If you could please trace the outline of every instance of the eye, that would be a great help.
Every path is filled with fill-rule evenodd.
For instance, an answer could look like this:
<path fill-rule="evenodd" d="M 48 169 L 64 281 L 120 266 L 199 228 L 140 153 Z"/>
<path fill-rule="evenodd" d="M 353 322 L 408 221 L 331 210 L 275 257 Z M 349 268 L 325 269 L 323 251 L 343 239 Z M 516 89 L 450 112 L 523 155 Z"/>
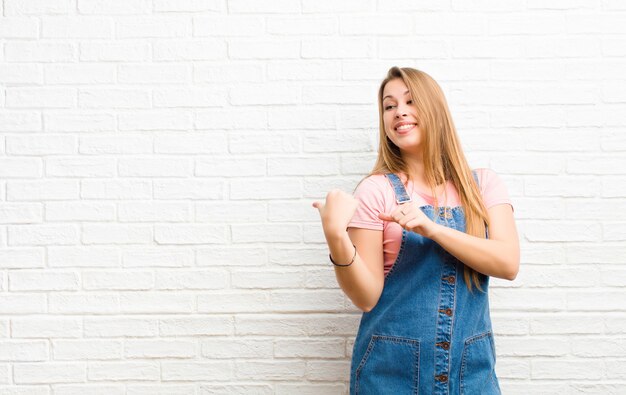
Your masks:
<path fill-rule="evenodd" d="M 410 100 L 406 102 L 408 103 L 407 104 L 411 105 L 414 103 L 412 102 L 414 101 Z"/>
<path fill-rule="evenodd" d="M 388 105 L 384 107 L 385 110 L 389 110 L 393 108 L 394 107 L 396 106 L 393 105 Z"/>

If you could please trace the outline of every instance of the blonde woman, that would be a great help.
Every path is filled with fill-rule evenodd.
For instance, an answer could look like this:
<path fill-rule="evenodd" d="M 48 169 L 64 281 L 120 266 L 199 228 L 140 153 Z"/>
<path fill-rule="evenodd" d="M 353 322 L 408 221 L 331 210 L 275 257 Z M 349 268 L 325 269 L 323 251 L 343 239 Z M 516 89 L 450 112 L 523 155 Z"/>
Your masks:
<path fill-rule="evenodd" d="M 363 313 L 353 351 L 350 382 L 350 394 L 501 394 L 495 371 L 495 351 L 488 302 L 488 282 L 490 276 L 513 280 L 519 270 L 519 245 L 512 206 L 505 187 L 495 172 L 488 169 L 471 170 L 465 158 L 442 90 L 430 76 L 420 70 L 392 67 L 381 84 L 378 97 L 380 118 L 380 139 L 377 161 L 370 175 L 359 184 L 353 196 L 338 190 L 329 191 L 324 202 L 312 203 L 319 211 L 339 286 Z"/>

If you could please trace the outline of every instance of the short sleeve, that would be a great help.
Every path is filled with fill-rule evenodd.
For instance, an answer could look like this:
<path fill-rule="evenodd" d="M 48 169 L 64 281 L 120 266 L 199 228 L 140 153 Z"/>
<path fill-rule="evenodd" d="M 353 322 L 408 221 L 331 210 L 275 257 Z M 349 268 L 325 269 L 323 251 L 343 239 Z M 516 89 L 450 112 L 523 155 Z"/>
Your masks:
<path fill-rule="evenodd" d="M 477 173 L 484 204 L 487 209 L 500 204 L 509 204 L 512 208 L 513 205 L 505 185 L 496 172 L 490 169 L 476 169 Z"/>
<path fill-rule="evenodd" d="M 353 195 L 360 203 L 348 227 L 362 228 L 374 230 L 383 230 L 383 221 L 378 218 L 378 214 L 385 211 L 385 191 L 381 188 L 380 183 L 375 182 L 374 176 L 370 176 L 361 182 L 357 187 Z"/>

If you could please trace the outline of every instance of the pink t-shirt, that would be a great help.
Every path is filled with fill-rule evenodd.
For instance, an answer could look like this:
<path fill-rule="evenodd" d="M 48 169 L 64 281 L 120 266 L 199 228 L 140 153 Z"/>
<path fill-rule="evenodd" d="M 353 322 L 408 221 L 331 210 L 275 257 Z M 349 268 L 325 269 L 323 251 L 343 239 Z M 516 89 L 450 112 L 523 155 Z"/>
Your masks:
<path fill-rule="evenodd" d="M 378 218 L 379 213 L 390 213 L 398 206 L 393 189 L 386 175 L 372 175 L 361 182 L 355 191 L 354 197 L 361 202 L 348 227 L 360 228 L 383 231 L 384 270 L 385 274 L 390 270 L 397 257 L 400 247 L 402 236 L 402 227 L 396 223 L 384 221 Z M 504 184 L 495 172 L 489 169 L 476 169 L 483 201 L 487 209 L 499 204 L 512 204 Z M 429 205 L 434 205 L 434 198 L 427 192 L 415 190 L 412 181 L 407 183 L 405 175 L 399 175 L 413 201 L 417 202 L 420 206 Z M 455 207 L 461 205 L 459 196 L 452 183 L 448 182 L 446 186 L 446 194 L 438 197 L 438 207 Z"/>

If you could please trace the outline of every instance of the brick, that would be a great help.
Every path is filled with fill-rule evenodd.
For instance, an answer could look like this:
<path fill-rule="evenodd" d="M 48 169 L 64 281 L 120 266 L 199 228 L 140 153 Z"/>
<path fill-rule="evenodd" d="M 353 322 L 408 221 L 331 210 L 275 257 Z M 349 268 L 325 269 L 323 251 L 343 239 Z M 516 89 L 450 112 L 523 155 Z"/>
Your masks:
<path fill-rule="evenodd" d="M 226 64 L 201 64 L 203 63 L 194 64 L 193 73 L 193 81 L 196 83 L 221 83 L 244 82 L 262 82 L 264 79 L 264 68 L 259 64 L 248 64 L 247 62 L 239 63 L 234 61 L 230 61 Z"/>
<path fill-rule="evenodd" d="M 301 45 L 299 41 L 291 40 L 283 40 L 279 42 L 272 40 L 263 40 L 239 39 L 228 40 L 228 56 L 232 59 L 252 59 L 259 60 L 282 59 L 296 59 L 300 57 Z"/>
<path fill-rule="evenodd" d="M 156 280 L 155 289 L 164 290 L 182 290 L 195 289 L 199 290 L 218 289 L 224 289 L 228 287 L 229 283 L 229 277 L 227 272 L 212 270 L 191 270 L 187 269 L 179 272 L 170 270 L 166 271 L 158 271 L 156 274 Z"/>
<path fill-rule="evenodd" d="M 76 383 L 85 381 L 87 368 L 85 364 L 79 363 L 43 362 L 45 363 L 27 363 L 15 365 L 13 371 L 13 379 L 16 384 L 41 384 L 64 383 Z"/>
<path fill-rule="evenodd" d="M 112 114 L 94 113 L 84 112 L 72 112 L 50 113 L 44 114 L 45 130 L 51 132 L 95 132 L 112 131 L 116 129 L 115 122 L 115 118 Z"/>
<path fill-rule="evenodd" d="M 191 362 L 161 362 L 161 368 L 162 374 L 161 376 L 163 381 L 192 381 L 223 380 L 233 378 L 233 361 L 223 361 Z"/>
<path fill-rule="evenodd" d="M 374 44 L 372 40 L 367 38 L 362 38 L 343 37 L 339 38 L 332 38 L 302 39 L 302 58 L 309 59 L 327 59 L 350 58 L 367 58 L 372 56 L 374 52 Z"/>
<path fill-rule="evenodd" d="M 144 290 L 151 289 L 154 285 L 154 275 L 150 272 L 133 271 L 125 270 L 123 271 L 85 271 L 81 273 L 82 281 L 82 288 L 88 290 L 100 290 L 104 291 L 111 290 Z"/>
<path fill-rule="evenodd" d="M 406 57 L 425 59 L 440 59 L 448 57 L 451 51 L 448 44 L 444 41 L 428 40 L 421 40 L 417 41 L 413 39 L 397 38 L 382 38 L 378 40 L 378 50 L 377 54 L 380 59 L 395 59 L 400 52 Z M 359 57 L 367 57 L 367 55 L 363 55 Z"/>
<path fill-rule="evenodd" d="M 91 224 L 83 225 L 81 240 L 83 244 L 149 244 L 153 239 L 153 234 L 152 227 L 148 225 L 127 225 L 111 223 L 112 224 Z"/>
<path fill-rule="evenodd" d="M 195 204 L 195 219 L 197 222 L 216 223 L 239 223 L 262 222 L 267 218 L 266 211 L 267 209 L 265 204 L 250 204 L 246 202 L 223 202 L 200 202 Z"/>
<path fill-rule="evenodd" d="M 123 267 L 130 267 L 188 267 L 193 265 L 194 256 L 193 251 L 189 251 L 185 246 L 183 249 L 175 249 L 167 247 L 155 247 L 151 248 L 144 247 L 140 248 L 132 249 L 123 252 Z"/>
<path fill-rule="evenodd" d="M 490 301 L 493 311 L 513 310 L 522 311 L 558 311 L 566 309 L 567 301 L 567 294 L 564 290 L 548 291 L 541 289 L 514 289 L 510 288 L 496 289 L 491 290 L 491 296 Z"/>
<path fill-rule="evenodd" d="M 100 338 L 117 337 L 154 337 L 158 335 L 159 331 L 159 327 L 158 320 L 153 318 L 107 317 L 85 317 L 84 322 L 84 333 L 85 337 L 96 337 Z"/>
<path fill-rule="evenodd" d="M 159 244 L 220 244 L 226 242 L 227 236 L 226 227 L 217 225 L 182 224 L 180 225 L 158 225 L 154 227 L 154 240 Z"/>
<path fill-rule="evenodd" d="M 210 40 L 205 39 L 187 40 L 170 40 L 168 35 L 168 40 L 164 41 L 155 41 L 153 45 L 153 59 L 157 61 L 188 61 L 193 60 L 197 61 L 216 60 L 227 60 L 227 43 L 223 40 L 214 39 Z"/>
<path fill-rule="evenodd" d="M 75 45 L 68 43 L 16 41 L 12 41 L 5 44 L 5 60 L 11 62 L 66 62 L 75 61 L 77 57 L 77 49 Z"/>
<path fill-rule="evenodd" d="M 305 373 L 305 362 L 303 361 L 254 360 L 256 361 L 236 361 L 236 377 L 243 378 L 261 380 L 291 380 L 304 377 Z"/>
<path fill-rule="evenodd" d="M 395 35 L 405 36 L 413 33 L 412 18 L 406 14 L 394 14 L 390 15 L 363 16 L 361 15 L 341 15 L 339 18 L 340 31 L 341 35 L 372 35 L 376 37 Z M 429 14 L 429 18 L 436 19 L 437 14 Z M 450 34 L 447 30 L 445 34 Z"/>
<path fill-rule="evenodd" d="M 271 2 L 252 2 L 244 0 L 228 0 L 228 9 L 230 13 L 238 14 L 241 13 L 262 14 L 285 13 L 299 13 L 301 9 L 300 3 L 287 0 L 279 0 Z"/>
<path fill-rule="evenodd" d="M 222 199 L 224 195 L 224 183 L 220 180 L 154 180 L 154 199 L 181 199 L 204 200 L 213 200 Z"/>
<path fill-rule="evenodd" d="M 28 88 L 16 87 L 6 89 L 6 108 L 30 108 L 34 107 L 51 108 L 69 108 L 74 107 L 77 100 L 77 94 L 74 89 L 64 88 L 51 88 L 47 87 L 43 88 Z"/>
<path fill-rule="evenodd" d="M 35 203 L 20 203 L 10 204 L 4 203 L 0 208 L 0 224 L 18 224 L 39 223 L 43 221 L 42 205 Z"/>
<path fill-rule="evenodd" d="M 302 196 L 302 186 L 300 180 L 287 178 L 282 178 L 275 179 L 271 178 L 261 179 L 243 179 L 234 179 L 230 181 L 230 198 L 235 200 L 254 199 L 254 200 L 298 198 Z"/>
<path fill-rule="evenodd" d="M 328 257 L 327 258 L 328 249 L 324 246 L 317 247 L 310 245 L 312 246 L 300 247 L 291 247 L 271 248 L 270 250 L 269 259 L 270 263 L 280 265 L 304 265 L 308 266 L 323 263 L 326 265 Z"/>
<path fill-rule="evenodd" d="M 202 352 L 203 357 L 213 360 L 218 359 L 249 358 L 272 358 L 273 354 L 273 344 L 265 339 L 245 338 L 238 339 L 216 338 L 201 341 Z"/>
<path fill-rule="evenodd" d="M 244 395 L 253 393 L 259 395 L 270 395 L 275 393 L 273 390 L 271 385 L 267 384 L 257 384 L 259 385 L 251 384 L 234 385 L 202 384 L 199 387 L 201 395 L 218 394 L 223 394 Z"/>
<path fill-rule="evenodd" d="M 319 221 L 319 214 L 318 210 L 312 207 L 309 202 L 293 201 L 277 201 L 275 202 L 270 202 L 268 209 L 267 219 L 271 222 L 300 222 Z"/>
<path fill-rule="evenodd" d="M 152 183 L 147 180 L 135 180 L 113 179 L 107 180 L 81 180 L 80 188 L 81 190 L 81 198 L 86 199 L 105 199 L 116 200 L 121 199 L 125 200 L 148 199 L 152 198 Z"/>
<path fill-rule="evenodd" d="M 46 341 L 0 341 L 0 361 L 21 362 L 30 362 L 43 361 L 48 359 L 48 345 Z"/>
<path fill-rule="evenodd" d="M 375 2 L 371 0 L 350 0 L 339 2 L 328 0 L 303 0 L 302 5 L 302 13 L 334 13 L 357 12 L 373 11 L 375 8 Z"/>
<path fill-rule="evenodd" d="M 300 289 L 304 287 L 306 272 L 299 271 L 268 270 L 266 269 L 261 271 L 255 270 L 235 270 L 231 272 L 231 278 L 233 288 L 250 289 L 268 289 L 293 288 Z"/>
<path fill-rule="evenodd" d="M 173 3 L 168 0 L 153 0 L 153 10 L 159 12 L 172 12 L 185 11 L 189 12 L 204 11 L 224 11 L 223 2 L 220 0 L 180 0 L 174 3 Z"/>
<path fill-rule="evenodd" d="M 50 294 L 49 301 L 49 312 L 59 314 L 107 314 L 118 313 L 120 310 L 120 298 L 116 295 L 94 294 L 80 294 L 58 293 Z"/>
<path fill-rule="evenodd" d="M 78 0 L 78 11 L 82 14 L 91 15 L 89 14 L 108 15 L 149 14 L 151 11 L 151 2 L 148 0 L 139 0 L 133 1 L 117 0 L 104 2 L 100 0 Z"/>
<path fill-rule="evenodd" d="M 45 316 L 39 316 L 24 318 L 12 318 L 11 323 L 12 337 L 17 338 L 77 338 L 82 336 L 82 319 L 69 317 L 51 317 L 47 315 Z"/>
<path fill-rule="evenodd" d="M 340 361 L 326 361 L 328 360 L 321 361 L 309 360 L 307 362 L 305 376 L 312 381 L 318 380 L 329 381 L 339 381 L 343 380 L 350 375 L 350 360 Z"/>
<path fill-rule="evenodd" d="M 83 247 L 63 247 L 53 246 L 48 248 L 48 265 L 51 267 L 120 267 L 120 253 L 116 247 L 99 247 L 95 246 Z"/>
<path fill-rule="evenodd" d="M 148 154 L 153 152 L 153 137 L 144 135 L 125 133 L 123 137 L 103 134 L 101 135 L 81 136 L 79 139 L 79 152 L 82 154 L 92 155 L 113 154 Z M 125 182 L 123 181 L 110 181 L 113 182 Z"/>
<path fill-rule="evenodd" d="M 626 160 L 622 157 L 618 155 L 608 155 L 606 154 L 601 157 L 597 156 L 586 156 L 572 157 L 568 158 L 567 168 L 567 172 L 573 174 L 620 174 L 622 173 L 620 169 L 626 166 Z"/>
<path fill-rule="evenodd" d="M 570 358 L 548 359 L 535 359 L 531 361 L 531 378 L 536 379 L 573 379 L 577 380 L 592 379 L 598 379 L 597 372 L 602 372 L 606 369 L 604 361 L 600 360 L 587 359 L 583 360 L 575 360 Z"/>
<path fill-rule="evenodd" d="M 120 294 L 121 310 L 127 313 L 191 313 L 194 309 L 194 296 L 189 294 L 180 294 L 164 292 L 136 293 L 129 292 Z"/>
<path fill-rule="evenodd" d="M 347 385 L 343 384 L 333 384 L 301 383 L 294 384 L 286 383 L 277 383 L 275 394 L 278 395 L 285 395 L 292 394 L 296 392 L 301 395 L 333 394 L 343 394 L 348 392 Z"/>
<path fill-rule="evenodd" d="M 544 356 L 551 357 L 555 357 L 568 355 L 570 351 L 570 341 L 567 339 L 560 339 L 552 337 L 539 337 L 535 336 L 531 338 L 515 336 L 516 337 L 506 337 L 502 336 L 497 340 L 498 346 L 498 355 L 517 357 L 540 357 Z"/>
<path fill-rule="evenodd" d="M 24 136 L 6 136 L 6 150 L 8 154 L 15 155 L 37 156 L 52 155 L 65 155 L 75 153 L 77 150 L 76 138 L 74 136 L 62 135 L 45 135 L 36 134 Z"/>
<path fill-rule="evenodd" d="M 44 267 L 44 252 L 43 248 L 5 248 L 0 249 L 0 268 L 5 269 L 16 269 L 39 268 Z"/>
<path fill-rule="evenodd" d="M 78 17 L 72 16 L 68 17 L 62 16 L 56 16 L 52 17 L 42 17 L 42 38 L 71 38 L 94 39 L 101 39 L 112 38 L 114 29 L 111 19 L 92 17 Z"/>
<path fill-rule="evenodd" d="M 302 144 L 304 152 L 324 152 L 328 153 L 333 152 L 356 152 L 373 151 L 374 147 L 372 134 L 370 131 L 356 130 L 344 130 L 340 133 L 323 131 L 317 132 L 312 132 L 308 131 L 304 132 L 304 140 Z"/>
<path fill-rule="evenodd" d="M 221 154 L 227 152 L 227 136 L 222 133 L 207 132 L 197 133 L 189 133 L 185 132 L 184 134 L 160 134 L 155 137 L 154 146 L 155 153 L 176 154 Z"/>
<path fill-rule="evenodd" d="M 26 63 L 6 63 L 1 65 L 0 66 L 0 83 L 5 84 L 43 84 L 43 73 L 41 65 Z M 2 31 L 0 31 L 0 36 L 2 36 Z"/>
<path fill-rule="evenodd" d="M 319 338 L 315 339 L 280 339 L 274 340 L 274 356 L 281 358 L 343 358 L 346 340 L 338 338 Z"/>
<path fill-rule="evenodd" d="M 579 241 L 598 241 L 601 236 L 601 229 L 599 223 L 589 222 L 576 222 L 570 221 L 548 222 L 543 221 L 540 227 L 535 226 L 538 224 L 529 221 L 526 226 L 520 226 L 521 233 L 528 240 L 532 242 L 538 241 L 543 242 L 566 241 L 570 242 Z"/>
<path fill-rule="evenodd" d="M 156 362 L 93 362 L 88 365 L 87 377 L 91 381 L 129 380 L 138 381 L 150 381 L 159 380 L 160 374 L 159 364 Z"/>
<path fill-rule="evenodd" d="M 94 385 L 84 384 L 71 384 L 67 385 L 54 385 L 54 395 L 81 395 L 85 394 L 96 395 L 125 395 L 125 388 L 121 385 L 106 385 L 98 384 Z"/>
<path fill-rule="evenodd" d="M 264 312 L 271 311 L 270 302 L 270 296 L 268 291 L 249 291 L 232 292 L 234 291 L 198 295 L 197 300 L 197 311 L 203 313 L 230 313 L 253 312 Z"/>
<path fill-rule="evenodd" d="M 537 176 L 533 175 L 524 178 L 524 191 L 527 196 L 540 197 L 565 197 L 569 198 L 576 197 L 595 197 L 600 187 L 598 178 L 593 176 L 586 176 L 574 175 L 566 176 L 560 175 L 556 176 Z"/>
<path fill-rule="evenodd" d="M 267 23 L 266 29 L 268 33 L 276 35 L 283 35 L 287 36 L 300 35 L 307 35 L 324 36 L 336 34 L 338 31 L 338 24 L 336 18 L 323 16 L 318 17 L 304 16 L 275 17 L 271 16 L 266 19 Z M 343 28 L 345 24 L 342 20 L 339 25 Z"/>
<path fill-rule="evenodd" d="M 42 127 L 41 116 L 38 112 L 21 112 L 4 110 L 0 115 L 0 126 L 4 132 L 15 132 L 26 131 L 30 132 L 41 131 Z"/>
<path fill-rule="evenodd" d="M 267 127 L 267 115 L 266 110 L 250 109 L 239 108 L 234 110 L 224 109 L 205 109 L 195 112 L 194 119 L 194 125 L 195 129 L 205 129 L 209 130 L 220 129 L 255 129 Z"/>
<path fill-rule="evenodd" d="M 332 189 L 337 188 L 351 194 L 354 190 L 359 181 L 363 178 L 362 175 L 356 177 L 352 176 L 332 177 L 308 177 L 304 178 L 304 197 L 309 198 L 325 198 L 326 194 Z"/>
<path fill-rule="evenodd" d="M 119 129 L 125 131 L 152 131 L 175 130 L 185 131 L 192 128 L 192 119 L 191 114 L 186 110 L 145 110 L 119 114 L 118 119 Z"/>
<path fill-rule="evenodd" d="M 231 225 L 232 239 L 234 243 L 268 242 L 300 242 L 302 238 L 302 233 L 300 225 L 288 224 L 254 224 L 256 225 L 246 224 L 244 225 L 237 224 Z"/>
<path fill-rule="evenodd" d="M 71 0 L 33 0 L 25 2 L 20 0 L 6 0 L 4 5 L 5 9 L 5 15 L 34 15 L 57 14 L 69 14 L 73 9 L 75 1 Z"/>
<path fill-rule="evenodd" d="M 245 132 L 236 131 L 229 133 L 228 140 L 229 138 L 228 148 L 230 152 L 235 154 L 250 153 L 261 153 L 265 154 L 278 153 L 296 153 L 300 151 L 300 136 L 294 134 L 290 132 L 286 133 L 274 132 L 270 133 L 264 132 Z"/>
<path fill-rule="evenodd" d="M 118 66 L 118 82 L 126 84 L 150 84 L 185 83 L 189 78 L 190 73 L 189 68 L 183 64 L 138 64 L 136 65 L 122 65 Z"/>
<path fill-rule="evenodd" d="M 116 163 L 108 158 L 87 158 L 73 156 L 75 157 L 49 158 L 46 159 L 46 175 L 54 177 L 83 177 L 87 178 L 92 177 L 114 177 L 116 174 Z"/>
<path fill-rule="evenodd" d="M 178 383 L 174 385 L 169 385 L 161 383 L 157 385 L 147 385 L 129 384 L 125 386 L 126 388 L 124 395 L 186 395 L 195 393 L 196 389 L 196 385 L 185 385 Z M 184 0 L 184 1 L 188 2 L 192 0 Z M 199 2 L 199 0 L 193 0 L 193 1 Z"/>
<path fill-rule="evenodd" d="M 570 338 L 571 347 L 572 351 L 572 355 L 583 358 L 617 358 L 623 358 L 626 354 L 626 350 L 623 340 L 604 337 L 599 337 L 591 338 L 587 336 Z"/>
<path fill-rule="evenodd" d="M 79 289 L 79 281 L 76 273 L 71 272 L 33 271 L 23 271 L 19 271 L 9 273 L 9 291 L 67 291 Z"/>
<path fill-rule="evenodd" d="M 153 99 L 154 107 L 218 107 L 227 102 L 227 93 L 225 89 L 217 88 L 193 88 L 179 89 L 170 88 L 166 89 L 155 89 L 153 92 Z"/>
<path fill-rule="evenodd" d="M 46 84 L 50 85 L 57 84 L 70 84 L 74 85 L 81 84 L 107 84 L 116 82 L 116 71 L 114 65 L 82 64 L 52 64 L 44 66 L 44 77 Z"/>
<path fill-rule="evenodd" d="M 118 204 L 118 218 L 119 222 L 187 222 L 191 217 L 191 209 L 189 203 L 169 202 L 126 202 Z"/>
<path fill-rule="evenodd" d="M 273 109 L 268 110 L 268 124 L 271 129 L 313 129 L 317 130 L 330 129 L 335 129 L 337 125 L 336 113 L 334 111 L 314 108 L 308 109 L 293 108 L 288 110 L 284 109 L 277 110 Z"/>
<path fill-rule="evenodd" d="M 113 89 L 107 88 L 84 88 L 79 90 L 78 99 L 78 106 L 82 108 L 151 108 L 151 100 L 150 91 L 143 89 L 123 89 L 117 88 Z"/>
<path fill-rule="evenodd" d="M 35 246 L 58 245 L 73 245 L 78 243 L 79 239 L 79 230 L 76 225 L 13 225 L 8 227 L 8 244 L 12 246 Z"/>
<path fill-rule="evenodd" d="M 124 358 L 194 358 L 197 354 L 197 345 L 195 341 L 183 340 L 127 340 L 124 345 Z"/>
<path fill-rule="evenodd" d="M 624 306 L 620 299 L 620 291 L 604 290 L 600 291 L 594 290 L 573 290 L 567 292 L 567 303 L 568 311 L 624 311 Z"/>
<path fill-rule="evenodd" d="M 191 36 L 191 24 L 188 18 L 183 16 L 151 16 L 147 17 L 137 17 L 117 18 L 115 26 L 116 33 L 116 37 L 121 39 L 138 38 L 158 38 L 162 37 L 175 38 L 187 37 Z"/>
<path fill-rule="evenodd" d="M 192 170 L 192 163 L 190 159 L 174 158 L 167 158 L 147 157 L 145 158 L 122 158 L 118 160 L 118 169 L 119 175 L 126 177 L 184 177 L 190 175 Z"/>
<path fill-rule="evenodd" d="M 196 264 L 199 266 L 213 266 L 217 265 L 224 266 L 260 266 L 266 264 L 267 260 L 267 253 L 264 247 L 243 247 L 237 246 L 236 248 L 232 247 L 222 247 L 200 248 L 197 251 Z"/>
<path fill-rule="evenodd" d="M 327 60 L 318 61 L 312 60 L 293 60 L 277 61 L 267 60 L 267 73 L 269 80 L 284 81 L 304 81 L 327 80 L 340 80 L 342 67 L 339 61 Z"/>
<path fill-rule="evenodd" d="M 232 37 L 238 37 L 247 36 L 256 37 L 265 34 L 265 21 L 261 16 L 257 16 L 231 15 L 209 16 L 193 17 L 193 35 L 199 37 L 217 37 L 221 36 Z"/>
<path fill-rule="evenodd" d="M 53 340 L 52 345 L 53 355 L 55 360 L 67 360 L 71 361 L 82 360 L 96 360 L 119 359 L 122 355 L 122 341 L 98 340 L 91 339 L 87 340 L 81 339 L 79 340 Z"/>
<path fill-rule="evenodd" d="M 194 174 L 197 176 L 230 177 L 234 177 L 265 176 L 267 173 L 266 166 L 266 159 L 262 158 L 250 158 L 224 157 L 214 156 L 210 158 L 201 158 L 196 160 L 195 170 Z"/>
<path fill-rule="evenodd" d="M 81 61 L 95 61 L 112 62 L 117 61 L 134 62 L 148 61 L 151 57 L 151 48 L 149 42 L 137 41 L 135 42 L 131 41 L 115 41 L 103 42 L 99 40 L 96 42 L 81 42 L 79 49 L 79 57 Z"/>
<path fill-rule="evenodd" d="M 233 335 L 233 320 L 232 316 L 225 315 L 221 316 L 217 315 L 210 315 L 200 316 L 194 315 L 193 317 L 175 318 L 168 318 L 159 320 L 159 336 L 197 336 L 220 335 Z"/>

